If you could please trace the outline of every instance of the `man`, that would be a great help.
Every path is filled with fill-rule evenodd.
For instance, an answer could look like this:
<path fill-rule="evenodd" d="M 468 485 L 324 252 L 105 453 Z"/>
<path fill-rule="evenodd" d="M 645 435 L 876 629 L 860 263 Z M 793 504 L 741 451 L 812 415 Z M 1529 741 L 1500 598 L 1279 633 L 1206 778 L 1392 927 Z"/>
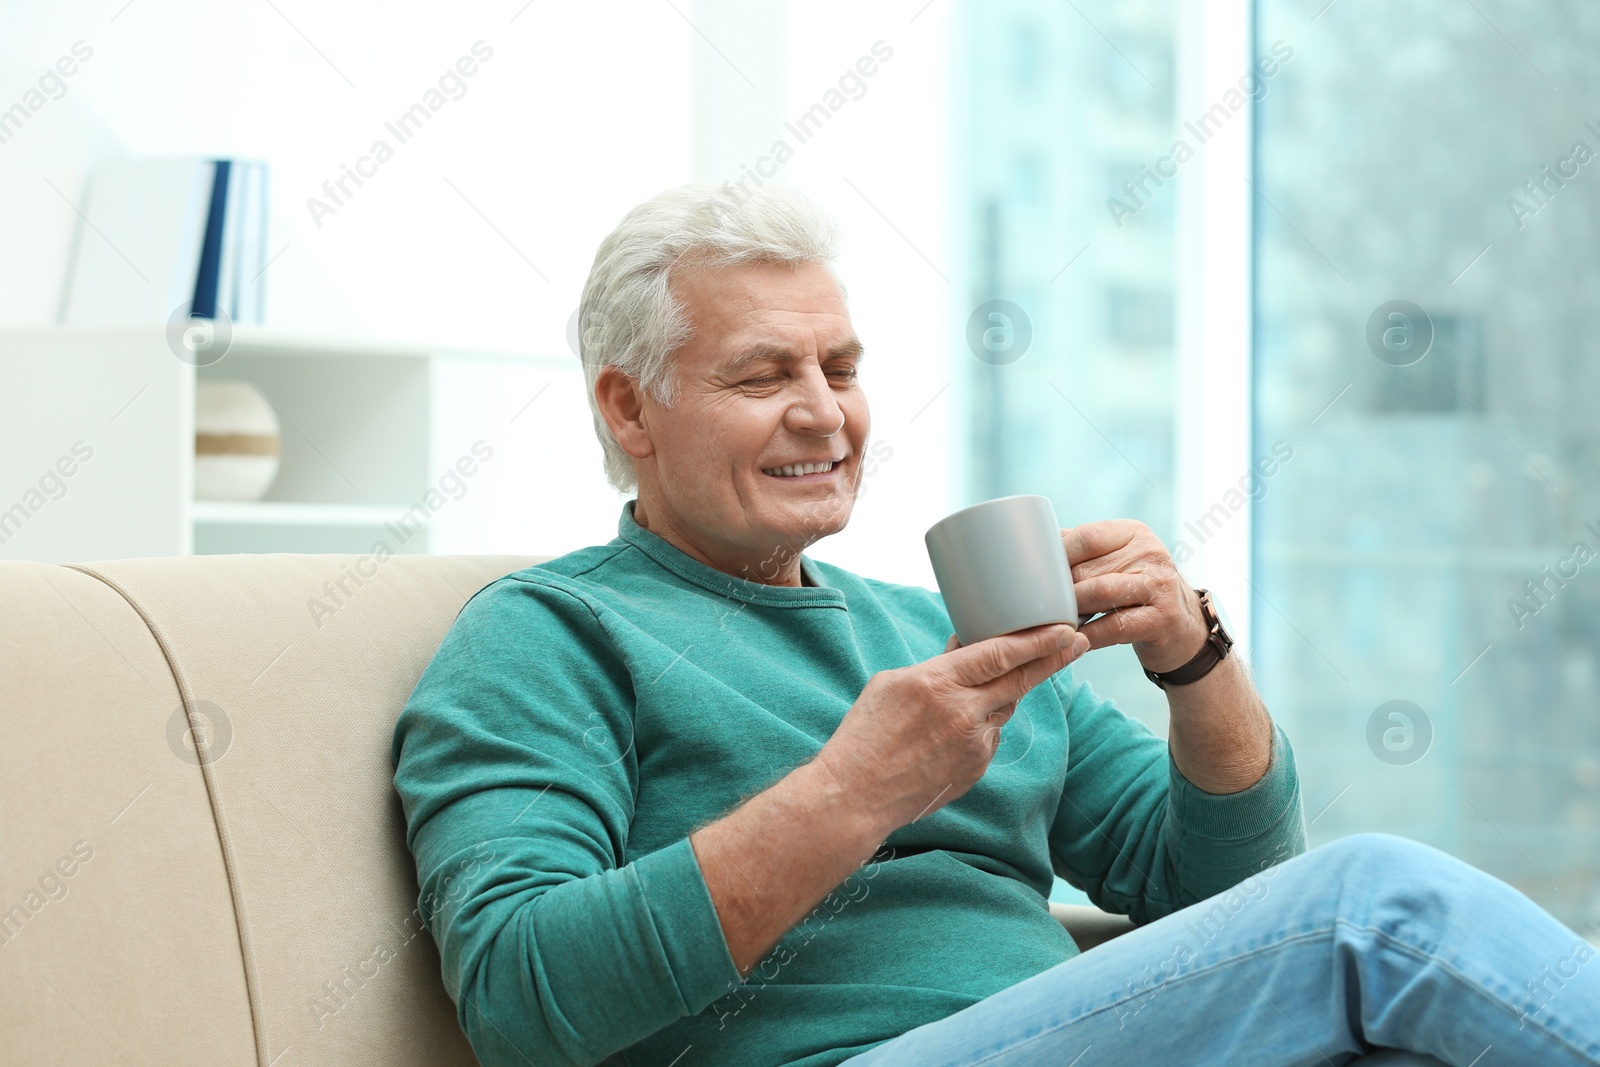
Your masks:
<path fill-rule="evenodd" d="M 959 647 L 938 592 L 868 579 L 805 556 L 805 548 L 847 525 L 871 431 L 859 370 L 866 356 L 831 265 L 838 240 L 830 219 L 796 192 L 766 186 L 743 198 L 689 186 L 640 204 L 601 245 L 580 308 L 589 399 L 611 484 L 626 493 L 616 539 L 504 577 L 473 596 L 440 646 L 396 726 L 394 756 L 426 913 L 463 1026 L 482 1062 L 886 1066 L 919 1064 L 1340 1062 L 1385 1045 L 1467 1064 L 1492 1045 L 1506 1062 L 1581 1063 L 1600 1053 L 1600 968 L 1582 969 L 1533 1011 L 1520 983 L 1549 958 L 1573 959 L 1583 942 L 1511 888 L 1423 845 L 1367 834 L 1308 852 L 1292 751 L 1161 543 L 1137 522 L 1105 520 L 1061 532 L 1082 612 L 1100 615 L 1081 629 L 1042 627 Z M 1159 739 L 1071 675 L 1074 659 L 1112 644 L 1127 644 L 1168 695 L 1171 737 Z M 1084 957 L 1046 908 L 1056 872 L 1141 926 Z M 456 894 L 432 909 L 448 876 Z"/>

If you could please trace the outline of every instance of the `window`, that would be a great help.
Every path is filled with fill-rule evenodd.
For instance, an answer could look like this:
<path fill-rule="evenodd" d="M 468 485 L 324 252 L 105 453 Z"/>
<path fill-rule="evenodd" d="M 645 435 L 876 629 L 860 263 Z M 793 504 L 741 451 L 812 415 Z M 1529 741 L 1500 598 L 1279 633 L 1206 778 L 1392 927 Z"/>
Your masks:
<path fill-rule="evenodd" d="M 1289 442 L 1295 457 L 1258 506 L 1255 570 L 1258 683 L 1295 740 L 1314 844 L 1360 830 L 1387 830 L 1429 842 L 1510 882 L 1574 928 L 1600 913 L 1600 585 L 1600 424 L 1593 414 L 1600 370 L 1590 337 L 1600 270 L 1592 254 L 1600 212 L 1600 170 L 1577 161 L 1600 149 L 1600 138 L 1570 101 L 1593 99 L 1600 76 L 1592 61 L 1600 24 L 1576 18 L 1558 31 L 1529 22 L 1530 9 L 1494 0 L 1459 7 L 1406 0 L 1385 6 L 1382 20 L 1358 4 L 1333 4 L 1311 25 L 1304 4 L 1261 0 L 1257 40 L 1286 39 L 1296 50 L 1257 109 L 1256 440 Z"/>
<path fill-rule="evenodd" d="M 1149 182 L 1134 215 L 1121 220 L 1110 205 L 1172 146 L 1175 7 L 1171 0 L 1082 0 L 1074 6 L 1047 0 L 1007 0 L 998 4 L 964 4 L 955 37 L 967 59 L 956 91 L 965 108 L 952 132 L 956 145 L 960 284 L 972 315 L 960 360 L 965 372 L 967 477 L 957 507 L 1005 494 L 1038 493 L 1052 497 L 1062 526 L 1115 517 L 1139 518 L 1164 535 L 1177 536 L 1173 523 L 1175 247 L 1171 188 Z M 1087 659 L 1079 672 L 1162 735 L 1166 728 L 1165 702 L 1126 649 Z M 1015 69 L 986 57 L 1009 57 Z"/>

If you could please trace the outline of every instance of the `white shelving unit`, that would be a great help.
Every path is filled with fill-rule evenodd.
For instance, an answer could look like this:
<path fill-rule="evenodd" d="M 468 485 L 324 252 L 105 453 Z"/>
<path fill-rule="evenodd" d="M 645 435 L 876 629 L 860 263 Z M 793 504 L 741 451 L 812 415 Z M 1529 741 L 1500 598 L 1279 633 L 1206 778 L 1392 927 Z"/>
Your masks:
<path fill-rule="evenodd" d="M 340 526 L 377 526 L 393 518 L 392 510 L 377 505 L 308 503 L 287 501 L 236 502 L 224 501 L 194 501 L 191 519 L 197 524 L 223 526 L 256 525 L 271 526 L 275 525 L 292 526 L 315 525 Z"/>
<path fill-rule="evenodd" d="M 199 368 L 175 356 L 161 327 L 63 328 L 0 333 L 0 558 L 51 562 L 229 552 L 371 552 L 381 540 L 390 552 L 557 552 L 608 538 L 615 525 L 616 495 L 605 488 L 577 358 L 468 350 L 346 337 L 291 334 L 263 327 L 235 327 L 225 357 Z M 265 394 L 278 412 L 282 438 L 280 471 L 264 499 L 255 503 L 193 500 L 195 382 L 208 378 L 249 380 Z M 572 509 L 548 507 L 552 494 L 574 506 L 582 521 L 565 521 Z"/>

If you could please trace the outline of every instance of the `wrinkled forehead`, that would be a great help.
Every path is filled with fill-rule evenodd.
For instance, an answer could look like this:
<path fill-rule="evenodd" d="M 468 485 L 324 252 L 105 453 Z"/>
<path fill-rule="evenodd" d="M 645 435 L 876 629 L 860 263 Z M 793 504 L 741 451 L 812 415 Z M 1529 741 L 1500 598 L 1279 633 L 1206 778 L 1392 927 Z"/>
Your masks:
<path fill-rule="evenodd" d="M 820 262 L 759 261 L 729 265 L 690 264 L 674 270 L 669 280 L 674 295 L 683 306 L 691 331 L 688 348 L 705 361 L 722 364 L 737 360 L 742 366 L 766 357 L 786 362 L 814 351 L 823 359 L 861 356 L 861 344 L 852 327 L 843 292 L 828 265 Z"/>

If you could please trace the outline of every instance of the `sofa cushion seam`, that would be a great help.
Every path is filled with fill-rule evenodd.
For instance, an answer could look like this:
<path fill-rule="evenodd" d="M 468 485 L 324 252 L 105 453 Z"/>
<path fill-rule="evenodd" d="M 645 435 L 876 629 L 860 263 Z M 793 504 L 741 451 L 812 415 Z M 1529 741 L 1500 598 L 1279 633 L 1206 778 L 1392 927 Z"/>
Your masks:
<path fill-rule="evenodd" d="M 226 831 L 214 772 L 208 761 L 201 758 L 198 762 L 222 857 L 242 960 L 258 1067 L 264 1067 L 268 1062 L 264 1045 L 263 1007 L 260 1002 L 255 959 L 248 935 L 248 925 L 238 883 L 238 874 L 230 836 Z M 191 731 L 196 728 L 196 715 L 188 685 L 163 634 L 139 603 L 119 584 L 105 575 L 82 565 L 66 564 L 66 568 L 76 570 L 105 584 L 124 600 L 144 624 L 160 650 L 179 694 Z"/>

